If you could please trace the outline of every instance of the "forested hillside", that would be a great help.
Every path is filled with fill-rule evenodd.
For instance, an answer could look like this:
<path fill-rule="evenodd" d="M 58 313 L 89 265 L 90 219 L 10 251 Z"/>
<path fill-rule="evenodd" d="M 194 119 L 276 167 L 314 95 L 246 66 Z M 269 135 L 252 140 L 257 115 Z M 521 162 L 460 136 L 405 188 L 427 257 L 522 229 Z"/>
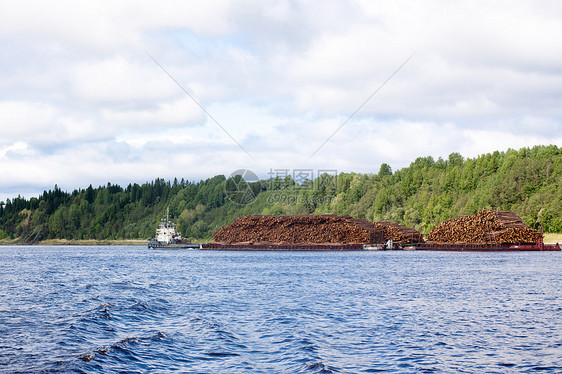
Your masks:
<path fill-rule="evenodd" d="M 79 239 L 134 239 L 151 237 L 160 219 L 169 206 L 171 218 L 176 221 L 183 235 L 196 240 L 210 239 L 215 230 L 230 223 L 237 217 L 248 214 L 305 214 L 338 213 L 375 221 L 386 220 L 417 228 L 425 233 L 442 221 L 464 214 L 473 214 L 484 208 L 516 211 L 530 227 L 543 225 L 546 232 L 562 232 L 562 150 L 556 146 L 538 146 L 531 148 L 486 154 L 473 159 L 465 159 L 458 153 L 450 154 L 447 160 L 421 156 L 405 168 L 393 172 L 387 163 L 375 168 L 372 174 L 341 173 L 336 176 L 324 175 L 313 181 L 297 183 L 289 177 L 272 179 L 246 184 L 240 178 L 228 179 L 221 175 L 197 183 L 159 180 L 142 184 L 131 184 L 126 187 L 110 184 L 66 192 L 57 187 L 29 200 L 19 197 L 0 203 L 0 238 L 21 238 L 25 243 L 54 238 Z"/>

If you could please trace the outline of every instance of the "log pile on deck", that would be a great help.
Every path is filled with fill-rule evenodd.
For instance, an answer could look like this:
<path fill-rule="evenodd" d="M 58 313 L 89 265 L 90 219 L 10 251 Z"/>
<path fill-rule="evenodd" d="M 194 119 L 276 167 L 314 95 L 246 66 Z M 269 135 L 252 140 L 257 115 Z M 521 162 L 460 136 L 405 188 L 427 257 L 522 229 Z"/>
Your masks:
<path fill-rule="evenodd" d="M 347 244 L 356 243 L 361 244 L 382 243 L 384 239 L 383 230 L 375 227 L 373 223 L 365 220 L 355 219 L 349 216 L 325 215 L 283 216 L 256 215 L 248 215 L 237 219 L 231 224 L 222 228 L 214 233 L 213 237 L 215 242 L 220 242 L 228 244 L 242 243 L 253 244 L 264 243 L 279 244 Z"/>
<path fill-rule="evenodd" d="M 497 211 L 485 209 L 474 215 L 463 216 L 445 221 L 430 231 L 427 237 L 428 241 L 438 243 L 473 244 L 501 245 L 506 244 L 532 244 L 536 243 L 538 239 L 542 237 L 541 233 L 527 226 L 516 213 L 505 211 Z"/>
<path fill-rule="evenodd" d="M 379 228 L 384 230 L 384 241 L 392 240 L 395 244 L 405 245 L 423 242 L 423 237 L 421 233 L 415 229 L 406 227 L 393 222 L 385 221 L 374 222 L 375 227 Z"/>

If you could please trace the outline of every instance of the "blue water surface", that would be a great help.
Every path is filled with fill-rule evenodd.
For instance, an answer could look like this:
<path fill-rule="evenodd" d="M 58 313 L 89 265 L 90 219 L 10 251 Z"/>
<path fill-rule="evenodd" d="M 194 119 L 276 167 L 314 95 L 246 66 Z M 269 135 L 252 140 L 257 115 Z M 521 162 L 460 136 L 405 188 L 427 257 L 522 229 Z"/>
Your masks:
<path fill-rule="evenodd" d="M 562 372 L 562 252 L 538 253 L 354 252 L 233 252 L 174 250 L 149 250 L 143 247 L 98 247 L 0 246 L 0 372 L 13 373 L 57 372 L 86 373 L 350 373 L 398 372 L 443 373 Z"/>

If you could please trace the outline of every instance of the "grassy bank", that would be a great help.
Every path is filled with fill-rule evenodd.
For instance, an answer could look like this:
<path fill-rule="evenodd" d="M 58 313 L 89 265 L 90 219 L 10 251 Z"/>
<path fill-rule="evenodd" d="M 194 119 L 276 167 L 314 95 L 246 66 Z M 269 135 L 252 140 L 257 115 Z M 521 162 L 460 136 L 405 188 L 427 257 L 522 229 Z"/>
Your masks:
<path fill-rule="evenodd" d="M 128 240 L 97 240 L 93 239 L 87 240 L 79 240 L 57 239 L 50 239 L 34 243 L 33 245 L 91 245 L 89 246 L 98 245 L 121 245 L 119 246 L 128 245 L 134 246 L 141 245 L 146 245 L 146 240 L 142 239 Z M 17 239 L 4 239 L 0 241 L 0 245 L 15 245 L 26 244 Z"/>

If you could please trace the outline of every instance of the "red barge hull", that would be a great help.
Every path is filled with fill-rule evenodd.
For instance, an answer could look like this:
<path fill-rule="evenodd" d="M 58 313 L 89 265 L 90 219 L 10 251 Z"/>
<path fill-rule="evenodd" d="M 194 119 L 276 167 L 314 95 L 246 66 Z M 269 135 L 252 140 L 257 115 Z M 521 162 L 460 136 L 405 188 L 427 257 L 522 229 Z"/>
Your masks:
<path fill-rule="evenodd" d="M 220 250 L 243 251 L 360 251 L 364 250 L 363 244 L 296 244 L 288 245 L 266 244 L 233 244 L 211 243 L 201 244 L 201 250 Z"/>
<path fill-rule="evenodd" d="M 442 251 L 468 251 L 491 252 L 510 252 L 533 251 L 561 251 L 559 244 L 553 245 L 543 245 L 535 244 L 533 245 L 522 245 L 502 246 L 496 247 L 474 246 L 465 246 L 445 245 L 417 246 L 414 250 Z"/>
<path fill-rule="evenodd" d="M 266 244 L 233 244 L 211 243 L 201 244 L 201 250 L 217 250 L 240 251 L 358 251 L 371 250 L 365 248 L 363 244 L 298 244 L 288 245 Z M 538 244 L 530 245 L 521 245 L 501 246 L 491 247 L 493 246 L 447 245 L 420 245 L 402 248 L 407 250 L 440 251 L 473 252 L 512 252 L 535 251 L 561 251 L 561 247 L 558 244 L 554 245 L 542 245 Z"/>

